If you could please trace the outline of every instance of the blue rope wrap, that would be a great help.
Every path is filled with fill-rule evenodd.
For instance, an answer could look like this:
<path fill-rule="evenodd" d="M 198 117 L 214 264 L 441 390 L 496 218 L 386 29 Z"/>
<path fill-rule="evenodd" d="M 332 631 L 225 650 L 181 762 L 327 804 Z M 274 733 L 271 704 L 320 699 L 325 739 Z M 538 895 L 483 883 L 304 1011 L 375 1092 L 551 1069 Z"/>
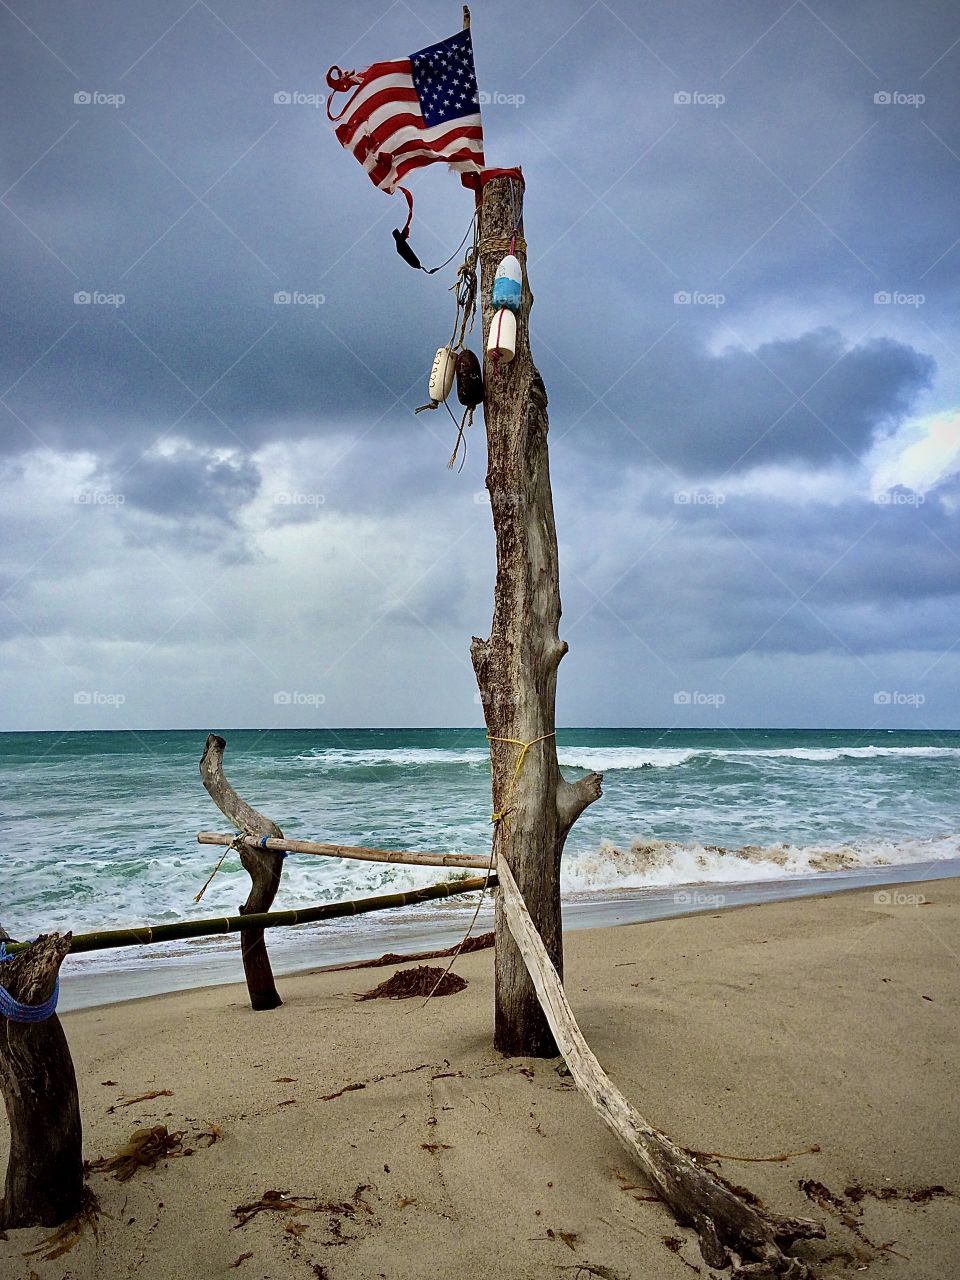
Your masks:
<path fill-rule="evenodd" d="M 47 1020 L 53 1015 L 57 1008 L 59 993 L 59 977 L 57 977 L 52 995 L 40 1005 L 25 1005 L 14 999 L 4 987 L 0 986 L 0 1016 L 12 1022 L 23 1023 L 35 1023 Z M 0 941 L 0 963 L 12 960 L 13 956 L 7 953 L 6 942 Z"/>
<path fill-rule="evenodd" d="M 265 835 L 259 839 L 259 846 L 265 849 L 267 846 L 267 841 L 270 837 Z M 288 856 L 289 851 L 285 850 L 276 851 L 283 860 Z"/>

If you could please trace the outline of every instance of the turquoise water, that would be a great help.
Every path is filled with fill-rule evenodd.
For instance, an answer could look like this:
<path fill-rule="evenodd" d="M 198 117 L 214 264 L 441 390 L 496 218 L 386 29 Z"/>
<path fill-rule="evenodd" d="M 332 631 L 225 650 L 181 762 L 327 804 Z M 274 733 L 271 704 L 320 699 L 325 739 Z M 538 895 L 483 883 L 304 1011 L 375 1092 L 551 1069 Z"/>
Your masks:
<path fill-rule="evenodd" d="M 830 871 L 951 859 L 960 853 L 960 733 L 571 729 L 558 732 L 560 763 L 571 778 L 589 767 L 605 773 L 605 796 L 576 824 L 564 858 L 563 886 L 568 894 L 673 885 L 774 880 Z M 197 830 L 227 828 L 201 786 L 197 768 L 205 731 L 0 734 L 0 811 L 4 816 L 5 886 L 2 922 L 15 937 L 53 928 L 86 929 L 232 912 L 246 895 L 247 877 L 232 853 L 199 906 L 192 901 L 221 851 L 195 844 Z M 486 852 L 489 848 L 489 768 L 482 730 L 227 730 L 226 771 L 239 790 L 293 836 L 386 847 Z M 439 878 L 438 871 L 291 856 L 277 906 L 295 906 L 420 884 Z"/>

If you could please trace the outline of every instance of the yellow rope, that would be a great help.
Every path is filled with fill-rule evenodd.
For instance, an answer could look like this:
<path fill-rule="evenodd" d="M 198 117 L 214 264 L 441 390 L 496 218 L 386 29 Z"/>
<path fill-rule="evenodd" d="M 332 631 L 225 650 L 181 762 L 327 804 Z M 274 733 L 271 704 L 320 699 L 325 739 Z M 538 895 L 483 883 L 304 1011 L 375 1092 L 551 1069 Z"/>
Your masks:
<path fill-rule="evenodd" d="M 455 952 L 444 971 L 422 1003 L 420 1009 L 424 1008 L 453 967 L 460 954 L 476 923 L 493 870 L 496 843 L 492 842 L 489 860 L 479 901 L 469 925 Z M 555 730 L 527 742 L 527 741 L 487 734 L 488 741 L 501 742 L 521 747 L 514 771 L 507 789 L 506 801 L 510 799 L 527 754 L 531 747 L 542 741 L 555 736 Z M 492 815 L 491 822 L 497 824 L 510 813 L 510 807 L 507 803 L 502 810 Z"/>
<path fill-rule="evenodd" d="M 532 746 L 556 735 L 554 730 L 528 742 L 521 740 L 487 734 L 488 741 L 499 742 L 515 745 L 521 748 L 516 761 L 514 772 L 507 789 L 506 802 L 510 800 L 527 754 Z M 509 803 L 505 803 L 503 809 L 492 814 L 491 822 L 495 824 L 503 820 L 511 810 Z"/>

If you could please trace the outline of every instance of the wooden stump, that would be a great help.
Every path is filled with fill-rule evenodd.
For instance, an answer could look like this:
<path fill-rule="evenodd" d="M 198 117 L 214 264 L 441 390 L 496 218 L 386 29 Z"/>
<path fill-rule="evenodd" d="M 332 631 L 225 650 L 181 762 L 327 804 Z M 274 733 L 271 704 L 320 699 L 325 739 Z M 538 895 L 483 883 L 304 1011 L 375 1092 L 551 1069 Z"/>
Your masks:
<path fill-rule="evenodd" d="M 82 1136 L 76 1076 L 66 1037 L 56 1013 L 42 1022 L 16 1022 L 0 1016 L 0 1083 L 10 1127 L 10 1151 L 0 1215 L 0 1229 L 59 1225 L 81 1210 L 83 1191 Z M 24 1005 L 40 1005 L 52 996 L 61 964 L 70 948 L 71 934 L 40 936 L 34 944 L 0 965 L 0 983 L 13 999 Z"/>
<path fill-rule="evenodd" d="M 479 245 L 482 276 L 484 348 L 494 312 L 490 300 L 495 270 L 517 231 L 516 253 L 524 269 L 523 297 L 517 319 L 517 350 L 513 361 L 496 367 L 486 358 L 484 411 L 488 451 L 487 484 L 496 538 L 497 569 L 492 629 L 488 640 L 473 638 L 471 653 L 490 738 L 516 741 L 491 741 L 494 810 L 497 815 L 494 836 L 496 856 L 508 862 L 557 973 L 562 974 L 563 959 L 560 896 L 560 860 L 566 836 L 579 814 L 601 794 L 601 777 L 594 773 L 571 785 L 560 776 L 554 736 L 557 668 L 568 647 L 559 637 L 560 601 L 557 540 L 548 462 L 546 390 L 529 352 L 528 319 L 532 298 L 528 285 L 522 220 L 523 182 L 516 176 L 480 177 Z M 520 953 L 510 933 L 498 898 L 496 917 L 496 1005 L 495 1046 L 506 1054 L 553 1057 L 558 1051 Z M 521 745 L 532 743 L 516 773 Z"/>
<path fill-rule="evenodd" d="M 204 786 L 217 806 L 238 831 L 249 836 L 282 838 L 283 834 L 278 826 L 242 799 L 223 774 L 222 763 L 227 741 L 211 733 L 207 739 L 199 767 Z M 243 933 L 241 942 L 242 958 L 251 1006 L 256 1011 L 276 1008 L 282 1004 L 274 979 L 262 929 L 251 929 Z M 239 907 L 240 914 L 262 913 L 270 909 L 279 888 L 284 857 L 278 852 L 241 845 L 239 852 L 241 863 L 251 876 L 252 886 L 246 902 Z"/>

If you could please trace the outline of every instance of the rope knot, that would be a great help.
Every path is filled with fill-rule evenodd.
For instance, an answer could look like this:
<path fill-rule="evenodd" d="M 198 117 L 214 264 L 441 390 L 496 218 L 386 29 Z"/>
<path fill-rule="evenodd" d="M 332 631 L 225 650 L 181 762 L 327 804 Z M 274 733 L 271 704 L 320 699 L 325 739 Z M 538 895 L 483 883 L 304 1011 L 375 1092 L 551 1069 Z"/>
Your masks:
<path fill-rule="evenodd" d="M 547 739 L 555 736 L 555 730 L 529 741 L 487 734 L 488 741 L 499 742 L 515 745 L 521 748 L 519 752 L 512 777 L 508 786 L 505 799 L 509 801 L 527 755 L 531 747 Z M 500 822 L 513 811 L 514 806 L 507 804 L 500 810 L 494 812 L 491 816 L 491 821 L 494 825 Z"/>

